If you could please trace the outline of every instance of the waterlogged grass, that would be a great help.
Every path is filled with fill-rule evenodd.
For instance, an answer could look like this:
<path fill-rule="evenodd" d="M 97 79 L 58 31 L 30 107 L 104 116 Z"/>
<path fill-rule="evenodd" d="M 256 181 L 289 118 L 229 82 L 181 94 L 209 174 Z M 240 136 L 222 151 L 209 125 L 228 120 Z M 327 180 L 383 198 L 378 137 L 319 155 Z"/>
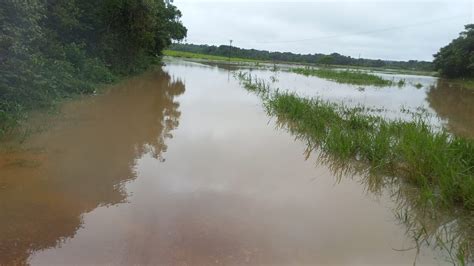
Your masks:
<path fill-rule="evenodd" d="M 474 210 L 474 142 L 466 139 L 452 136 L 445 132 L 435 132 L 431 130 L 429 125 L 420 118 L 410 122 L 402 121 L 387 121 L 379 117 L 367 115 L 357 110 L 325 102 L 319 99 L 305 99 L 292 94 L 285 93 L 276 95 L 268 99 L 266 104 L 270 113 L 288 119 L 297 128 L 298 132 L 310 136 L 323 152 L 335 154 L 341 159 L 346 160 L 355 159 L 370 164 L 371 170 L 385 175 L 401 177 L 420 188 L 422 199 L 432 204 L 459 205 L 469 210 Z"/>
<path fill-rule="evenodd" d="M 393 81 L 384 79 L 376 75 L 360 71 L 348 70 L 342 70 L 342 71 L 331 69 L 326 69 L 320 68 L 318 69 L 305 67 L 307 68 L 293 68 L 291 71 L 295 73 L 300 74 L 307 76 L 316 76 L 321 78 L 326 79 L 340 83 L 343 83 L 357 85 L 364 85 L 385 86 L 389 86 L 393 85 Z"/>
<path fill-rule="evenodd" d="M 333 172 L 338 180 L 344 176 L 360 175 L 367 191 L 380 195 L 382 190 L 387 190 L 396 204 L 394 211 L 396 220 L 406 226 L 406 233 L 413 241 L 414 246 L 404 250 L 416 250 L 415 265 L 422 246 L 430 246 L 440 251 L 447 262 L 453 265 L 466 265 L 474 261 L 474 226 L 472 213 L 474 209 L 474 145 L 473 140 L 452 136 L 446 132 L 433 131 L 420 114 L 412 114 L 414 119 L 410 122 L 398 120 L 388 121 L 378 116 L 368 114 L 372 109 L 364 107 L 352 108 L 318 99 L 306 99 L 292 93 L 281 93 L 277 90 L 272 92 L 266 82 L 241 72 L 238 77 L 246 89 L 260 96 L 270 115 L 277 117 L 277 126 L 288 130 L 298 139 L 307 144 L 305 155 L 308 159 L 313 151 L 317 151 L 318 161 L 328 166 Z"/>
<path fill-rule="evenodd" d="M 268 97 L 265 104 L 269 113 L 278 117 L 280 124 L 287 128 L 297 137 L 306 141 L 312 150 L 319 149 L 324 159 L 341 164 L 356 166 L 339 167 L 351 173 L 354 168 L 371 180 L 367 185 L 373 188 L 393 184 L 400 189 L 392 192 L 399 206 L 395 211 L 397 220 L 406 226 L 407 234 L 414 240 L 417 257 L 422 245 L 435 247 L 446 254 L 446 260 L 455 265 L 464 265 L 474 261 L 474 241 L 473 237 L 474 227 L 472 216 L 474 208 L 474 141 L 452 136 L 445 132 L 435 132 L 419 117 L 412 122 L 400 121 L 387 121 L 382 118 L 365 114 L 363 109 L 356 109 L 334 104 L 318 99 L 306 99 L 290 93 L 277 93 Z M 414 193 L 413 199 L 406 195 Z"/>
<path fill-rule="evenodd" d="M 331 154 L 344 161 L 357 161 L 369 165 L 369 171 L 381 175 L 402 178 L 420 189 L 420 198 L 424 203 L 435 206 L 459 206 L 469 211 L 474 211 L 474 140 L 454 136 L 444 131 L 434 131 L 422 117 L 416 115 L 413 121 L 393 120 L 387 120 L 379 116 L 367 114 L 363 108 L 352 108 L 318 99 L 311 99 L 303 98 L 291 93 L 270 92 L 268 85 L 261 81 L 255 80 L 241 73 L 240 78 L 246 88 L 259 94 L 263 99 L 269 113 L 287 121 L 296 134 L 307 136 L 323 153 Z"/>
<path fill-rule="evenodd" d="M 230 60 L 229 57 L 201 54 L 189 52 L 180 51 L 168 50 L 163 50 L 163 55 L 167 56 L 183 58 L 194 59 L 208 60 L 219 61 L 223 61 L 242 62 L 261 62 L 257 60 L 231 57 Z"/>

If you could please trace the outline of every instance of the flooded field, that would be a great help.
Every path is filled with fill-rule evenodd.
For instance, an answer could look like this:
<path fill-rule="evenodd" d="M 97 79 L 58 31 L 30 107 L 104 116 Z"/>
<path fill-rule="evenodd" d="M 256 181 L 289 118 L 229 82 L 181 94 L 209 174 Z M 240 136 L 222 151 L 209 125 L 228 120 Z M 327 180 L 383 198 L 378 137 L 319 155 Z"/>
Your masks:
<path fill-rule="evenodd" d="M 449 214 L 439 219 L 422 220 L 419 209 L 410 205 L 410 188 L 391 184 L 375 184 L 362 175 L 338 170 L 337 164 L 317 163 L 317 152 L 308 151 L 305 143 L 277 126 L 274 118 L 268 116 L 258 97 L 246 91 L 233 76 L 233 69 L 177 60 L 169 60 L 163 70 L 157 70 L 132 78 L 110 88 L 103 94 L 66 103 L 59 114 L 36 121 L 43 128 L 17 140 L 3 143 L 0 155 L 0 264 L 62 264 L 66 263 L 103 264 L 174 264 L 178 265 L 241 264 L 359 264 L 446 265 L 454 261 L 448 248 L 442 249 L 416 240 L 418 226 L 435 237 L 448 224 L 454 224 L 458 233 L 472 239 L 472 224 Z M 444 126 L 454 133 L 469 137 L 474 137 L 474 92 L 455 87 L 431 77 L 385 75 L 390 78 L 406 80 L 407 86 L 383 88 L 352 86 L 286 72 L 255 69 L 251 73 L 272 82 L 272 86 L 351 105 L 361 104 L 375 108 L 388 117 L 408 117 L 410 112 L 426 110 L 434 123 Z M 419 82 L 423 88 L 414 87 Z"/>

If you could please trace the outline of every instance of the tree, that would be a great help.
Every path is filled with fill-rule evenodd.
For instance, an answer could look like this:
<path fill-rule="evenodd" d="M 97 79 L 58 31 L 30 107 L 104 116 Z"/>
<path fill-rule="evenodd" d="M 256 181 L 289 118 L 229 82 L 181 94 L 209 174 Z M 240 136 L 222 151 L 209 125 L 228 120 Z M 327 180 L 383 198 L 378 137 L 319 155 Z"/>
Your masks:
<path fill-rule="evenodd" d="M 16 119 L 14 114 L 25 109 L 47 106 L 57 98 L 65 97 L 72 93 L 91 93 L 97 84 L 109 82 L 117 75 L 125 75 L 141 71 L 157 60 L 162 50 L 171 44 L 172 40 L 182 40 L 186 35 L 187 31 L 180 21 L 181 12 L 168 0 L 50 0 L 2 0 L 0 4 L 0 84 L 0 136 L 6 124 Z"/>
<path fill-rule="evenodd" d="M 263 50 L 245 49 L 233 46 L 232 49 L 232 56 L 234 57 L 261 60 L 308 63 L 314 63 L 344 65 L 375 67 L 383 67 L 401 69 L 405 69 L 425 71 L 433 71 L 432 62 L 420 61 L 416 61 L 412 60 L 408 62 L 404 61 L 379 60 L 370 59 L 354 58 L 336 53 L 325 55 L 320 53 L 310 54 L 299 54 L 284 52 L 272 52 Z M 168 49 L 179 51 L 191 52 L 219 56 L 228 56 L 229 46 L 227 45 L 215 46 L 204 45 L 186 44 L 175 43 Z M 332 58 L 331 60 L 324 62 L 328 59 L 323 59 L 326 55 Z"/>
<path fill-rule="evenodd" d="M 334 59 L 332 55 L 326 55 L 319 58 L 318 63 L 324 65 L 329 65 L 333 63 Z"/>
<path fill-rule="evenodd" d="M 434 55 L 434 63 L 435 69 L 439 71 L 442 76 L 450 78 L 455 78 L 474 77 L 474 24 L 469 24 L 465 26 L 465 31 L 461 32 L 459 37 L 455 39 L 449 44 L 446 46 L 441 48 L 438 53 Z"/>

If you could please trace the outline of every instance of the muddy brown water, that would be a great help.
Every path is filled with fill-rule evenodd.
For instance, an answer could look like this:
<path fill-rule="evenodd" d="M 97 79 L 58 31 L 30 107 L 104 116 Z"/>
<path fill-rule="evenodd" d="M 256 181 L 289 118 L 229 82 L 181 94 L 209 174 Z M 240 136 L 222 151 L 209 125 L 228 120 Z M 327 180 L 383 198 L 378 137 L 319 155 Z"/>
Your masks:
<path fill-rule="evenodd" d="M 305 144 L 284 130 L 276 128 L 275 121 L 267 116 L 258 97 L 245 91 L 226 69 L 196 63 L 172 60 L 164 68 L 132 78 L 110 88 L 103 94 L 66 103 L 59 114 L 41 121 L 43 129 L 28 135 L 22 143 L 4 143 L 0 156 L 0 264 L 170 264 L 174 265 L 245 264 L 392 264 L 411 265 L 416 257 L 417 264 L 447 264 L 443 253 L 429 247 L 421 247 L 418 255 L 406 227 L 395 218 L 396 203 L 386 190 L 373 194 L 357 175 L 346 175 L 338 183 L 331 165 L 316 163 L 313 154 L 306 159 Z M 441 88 L 436 90 L 418 90 L 420 102 L 438 113 L 442 121 L 468 135 L 473 133 L 473 94 L 454 96 L 444 101 L 450 93 Z M 290 89 L 299 85 L 309 93 L 309 80 L 286 73 L 279 76 L 279 85 L 291 82 Z M 362 99 L 369 101 L 378 92 L 369 90 Z M 450 108 L 459 98 L 463 103 Z M 262 70 L 261 75 L 273 74 Z"/>

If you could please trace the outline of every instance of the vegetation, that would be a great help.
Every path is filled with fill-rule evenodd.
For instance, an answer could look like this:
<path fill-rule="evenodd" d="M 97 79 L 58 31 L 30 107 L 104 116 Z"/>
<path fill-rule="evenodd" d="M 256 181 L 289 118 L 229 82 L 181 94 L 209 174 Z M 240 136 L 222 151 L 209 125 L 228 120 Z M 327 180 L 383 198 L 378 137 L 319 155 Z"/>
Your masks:
<path fill-rule="evenodd" d="M 342 159 L 350 159 L 354 158 L 369 163 L 375 170 L 387 175 L 402 177 L 421 188 L 421 196 L 432 203 L 440 202 L 447 205 L 461 205 L 467 209 L 474 210 L 474 142 L 465 139 L 453 137 L 444 132 L 433 132 L 423 120 L 416 120 L 412 122 L 398 121 L 388 122 L 380 118 L 362 114 L 358 109 L 350 109 L 336 106 L 320 100 L 307 100 L 291 94 L 283 94 L 271 99 L 268 103 L 269 110 L 275 114 L 282 115 L 297 125 L 298 131 L 313 136 L 322 151 L 335 154 Z"/>
<path fill-rule="evenodd" d="M 231 58 L 222 56 L 208 55 L 195 53 L 179 51 L 169 50 L 164 50 L 162 55 L 168 56 L 185 58 L 194 59 L 199 59 L 215 61 L 222 61 L 243 62 L 260 62 L 256 60 L 232 57 Z"/>
<path fill-rule="evenodd" d="M 287 121 L 295 134 L 306 136 L 323 153 L 330 154 L 343 161 L 355 161 L 369 165 L 369 171 L 380 175 L 400 178 L 414 185 L 420 189 L 420 201 L 430 206 L 459 206 L 467 210 L 474 210 L 474 141 L 465 138 L 453 136 L 444 131 L 434 131 L 422 117 L 416 115 L 413 121 L 387 120 L 381 117 L 367 114 L 364 107 L 351 108 L 317 99 L 305 99 L 291 93 L 270 93 L 268 85 L 263 82 L 252 81 L 251 77 L 241 74 L 240 77 L 247 89 L 259 93 L 264 100 L 269 113 Z"/>
<path fill-rule="evenodd" d="M 174 40 L 185 38 L 186 30 L 179 20 L 181 13 L 175 6 L 164 0 L 110 0 L 104 1 L 82 0 L 55 0 L 47 1 L 33 0 L 29 1 L 5 0 L 0 6 L 0 84 L 0 135 L 15 125 L 25 112 L 34 108 L 50 106 L 61 99 L 75 95 L 94 92 L 97 85 L 113 81 L 117 77 L 142 71 L 157 60 L 157 55 Z"/>
<path fill-rule="evenodd" d="M 455 39 L 449 44 L 441 49 L 438 53 L 434 55 L 434 63 L 435 69 L 439 71 L 442 76 L 449 78 L 474 78 L 474 24 L 465 25 L 465 31 L 461 32 L 459 37 Z"/>
<path fill-rule="evenodd" d="M 246 89 L 259 95 L 263 100 L 269 114 L 277 118 L 277 126 L 288 130 L 298 139 L 307 144 L 305 155 L 308 159 L 313 152 L 317 153 L 318 162 L 326 164 L 333 172 L 338 180 L 344 176 L 352 177 L 357 174 L 368 191 L 381 195 L 382 190 L 387 191 L 396 204 L 394 210 L 395 218 L 406 227 L 406 233 L 413 241 L 414 246 L 407 250 L 416 250 L 415 265 L 422 246 L 429 246 L 441 250 L 447 261 L 454 265 L 466 265 L 474 261 L 474 227 L 472 212 L 474 208 L 474 140 L 449 135 L 444 131 L 433 131 L 420 115 L 414 114 L 414 120 L 410 122 L 398 120 L 389 121 L 377 116 L 369 115 L 370 109 L 362 107 L 350 108 L 318 99 L 305 99 L 294 94 L 276 91 L 272 92 L 268 84 L 262 80 L 254 78 L 249 74 L 239 73 L 238 77 Z"/>
<path fill-rule="evenodd" d="M 273 52 L 251 49 L 246 49 L 235 47 L 230 48 L 228 45 L 215 46 L 187 44 L 174 44 L 169 48 L 172 50 L 189 52 L 202 54 L 228 57 L 230 52 L 232 56 L 240 58 L 267 61 L 289 62 L 310 64 L 331 65 L 366 67 L 400 69 L 415 71 L 432 71 L 433 67 L 431 62 L 411 60 L 409 61 L 398 61 L 365 59 L 361 58 L 355 58 L 334 53 L 327 55 L 317 53 L 313 54 L 296 54 L 288 52 Z"/>
<path fill-rule="evenodd" d="M 338 82 L 339 83 L 344 83 L 358 85 L 390 86 L 394 83 L 390 80 L 386 80 L 376 75 L 360 71 L 346 70 L 338 70 L 319 68 L 321 69 L 311 68 L 295 68 L 291 70 L 292 72 L 308 76 L 315 76 L 326 79 Z"/>

